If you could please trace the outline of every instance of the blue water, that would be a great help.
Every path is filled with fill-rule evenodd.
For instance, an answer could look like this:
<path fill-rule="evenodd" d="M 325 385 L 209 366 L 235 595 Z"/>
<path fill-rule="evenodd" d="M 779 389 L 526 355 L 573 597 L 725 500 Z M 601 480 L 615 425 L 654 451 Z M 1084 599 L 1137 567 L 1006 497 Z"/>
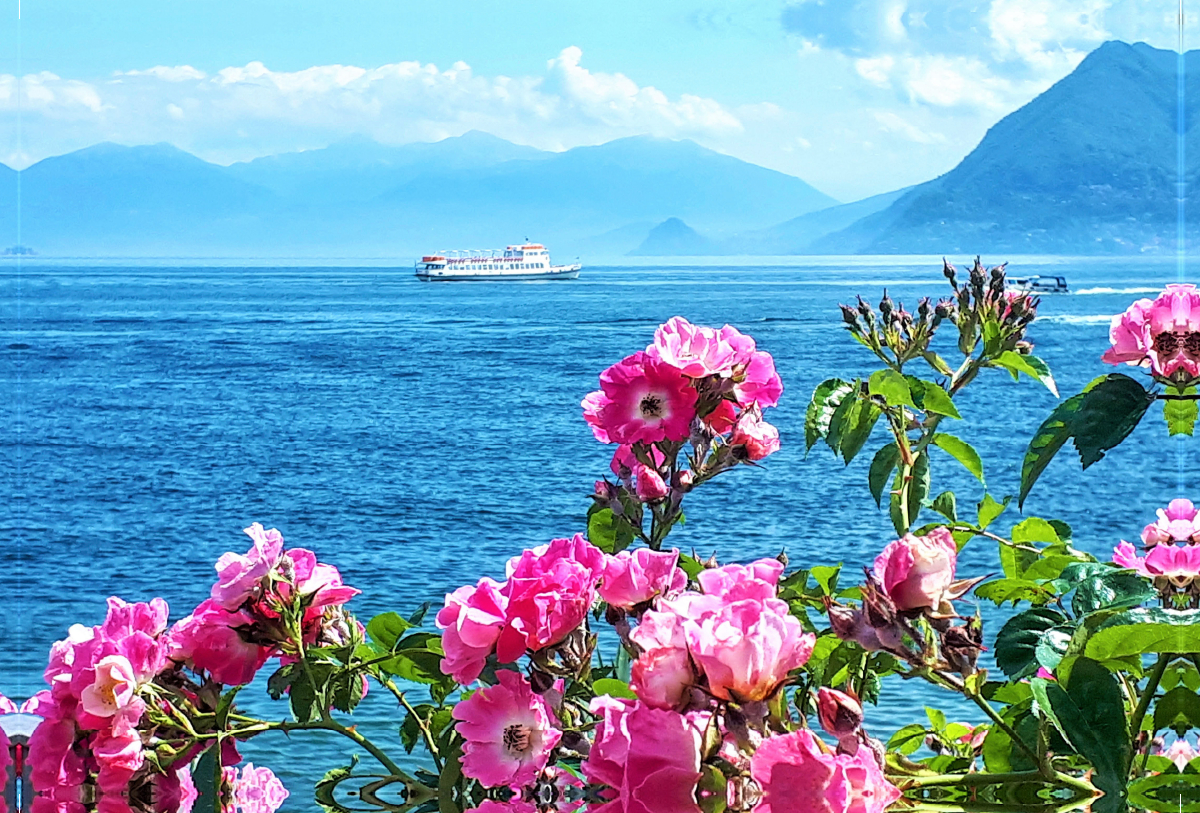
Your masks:
<path fill-rule="evenodd" d="M 576 283 L 421 284 L 404 268 L 153 267 L 106 264 L 0 266 L 1 495 L 0 536 L 5 564 L 5 643 L 0 648 L 0 691 L 18 699 L 39 690 L 47 648 L 73 623 L 98 624 L 110 594 L 132 601 L 164 596 L 177 619 L 206 596 L 219 554 L 248 547 L 241 529 L 254 521 L 280 528 L 289 544 L 313 548 L 364 592 L 351 606 L 364 618 L 385 609 L 410 609 L 486 574 L 501 577 L 505 560 L 524 548 L 581 530 L 593 479 L 607 472 L 611 449 L 596 443 L 580 416 L 579 400 L 597 385 L 598 371 L 649 342 L 655 326 L 676 313 L 700 323 L 736 325 L 774 355 L 787 391 L 768 419 L 779 426 L 785 448 L 759 468 L 734 471 L 688 497 L 687 524 L 670 537 L 678 546 L 741 561 L 787 550 L 794 567 L 841 561 L 859 570 L 891 539 L 890 524 L 865 489 L 867 463 L 882 434 L 847 468 L 821 447 L 805 460 L 803 418 L 808 396 L 821 379 L 873 370 L 869 354 L 845 336 L 836 306 L 860 292 L 876 301 L 883 287 L 912 308 L 919 296 L 945 294 L 939 258 L 799 258 L 775 265 L 724 259 L 686 265 L 588 268 Z M 1177 495 L 1200 496 L 1194 441 L 1167 438 L 1157 406 L 1130 440 L 1084 474 L 1068 449 L 1052 464 L 1026 504 L 1027 514 L 1060 517 L 1075 527 L 1076 546 L 1105 557 L 1121 538 L 1133 539 L 1158 507 Z M 1067 395 L 1110 368 L 1100 363 L 1110 316 L 1177 275 L 1174 261 L 1017 258 L 1011 274 L 1064 273 L 1077 294 L 1045 297 L 1031 337 Z M 1015 494 L 1023 445 L 1056 401 L 1039 385 L 994 371 L 958 399 L 966 421 L 948 429 L 975 443 L 983 456 L 992 494 Z M 245 754 L 279 772 L 293 793 L 286 810 L 312 810 L 311 782 L 347 753 L 339 741 L 268 734 L 245 746 Z M 868 720 L 878 735 L 917 720 L 938 695 L 923 685 L 896 683 Z M 377 693 L 355 715 L 362 729 L 397 751 L 395 706 Z M 958 489 L 960 506 L 979 500 L 980 486 L 946 456 L 933 460 L 934 487 Z M 977 539 L 960 559 L 964 576 L 999 571 L 995 550 Z M 282 717 L 285 707 L 254 698 L 254 711 Z M 985 607 L 989 642 L 1003 617 Z"/>

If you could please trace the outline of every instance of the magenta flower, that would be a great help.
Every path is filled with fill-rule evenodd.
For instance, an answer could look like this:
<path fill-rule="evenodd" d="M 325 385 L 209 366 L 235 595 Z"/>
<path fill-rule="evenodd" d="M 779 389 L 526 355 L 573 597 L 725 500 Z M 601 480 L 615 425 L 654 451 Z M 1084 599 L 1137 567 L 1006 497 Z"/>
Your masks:
<path fill-rule="evenodd" d="M 779 579 L 784 569 L 783 564 L 776 559 L 762 559 L 747 565 L 732 564 L 703 570 L 697 578 L 705 595 L 723 598 L 729 601 L 752 599 L 763 601 L 775 598 Z"/>
<path fill-rule="evenodd" d="M 957 547 L 951 534 L 945 527 L 938 527 L 921 537 L 910 534 L 889 544 L 874 562 L 875 576 L 898 609 L 902 611 L 926 608 L 936 610 L 950 597 L 949 590 L 954 579 L 957 555 Z"/>
<path fill-rule="evenodd" d="M 615 450 L 610 466 L 611 471 L 619 478 L 626 479 L 632 476 L 634 470 L 640 463 L 635 455 L 631 444 L 622 444 Z M 665 455 L 654 445 L 644 444 L 643 448 L 656 468 L 661 468 L 665 462 Z"/>
<path fill-rule="evenodd" d="M 1155 300 L 1142 299 L 1135 302 L 1122 314 L 1114 317 L 1110 329 L 1111 347 L 1101 358 L 1111 364 L 1123 363 L 1149 368 L 1154 375 L 1169 378 L 1179 373 L 1188 379 L 1200 377 L 1200 295 L 1193 285 L 1172 284 Z"/>
<path fill-rule="evenodd" d="M 655 708 L 672 709 L 682 706 L 698 677 L 688 650 L 684 630 L 684 619 L 673 611 L 650 610 L 644 613 L 638 625 L 631 633 L 631 640 L 643 651 L 631 666 L 630 687 L 644 704 Z"/>
<path fill-rule="evenodd" d="M 762 408 L 773 407 L 777 405 L 784 389 L 782 381 L 776 371 L 772 355 L 764 351 L 755 351 L 739 377 L 735 379 L 734 392 L 739 404 L 744 407 L 756 402 Z"/>
<path fill-rule="evenodd" d="M 712 328 L 693 325 L 684 318 L 677 316 L 670 319 L 656 330 L 654 341 L 646 350 L 646 354 L 665 362 L 691 378 L 700 378 L 712 375 L 727 376 L 731 374 L 735 365 L 744 365 L 749 361 L 755 345 L 754 340 L 728 325 L 719 331 Z"/>
<path fill-rule="evenodd" d="M 1142 533 L 1142 540 L 1148 546 L 1173 542 L 1200 542 L 1200 514 L 1189 499 L 1175 499 L 1170 502 L 1166 509 L 1158 509 L 1156 522 L 1146 526 Z"/>
<path fill-rule="evenodd" d="M 864 716 L 862 706 L 855 696 L 823 686 L 818 689 L 817 704 L 818 719 L 823 729 L 838 740 L 841 751 L 854 755 L 858 749 L 858 738 Z"/>
<path fill-rule="evenodd" d="M 758 461 L 781 449 L 778 429 L 762 419 L 761 407 L 756 402 L 744 409 L 737 419 L 729 442 L 731 446 L 742 446 L 747 460 Z"/>
<path fill-rule="evenodd" d="M 211 588 L 211 597 L 227 610 L 235 610 L 248 600 L 256 596 L 261 580 L 279 563 L 283 548 L 283 537 L 277 529 L 265 530 L 260 523 L 254 523 L 243 531 L 252 538 L 252 547 L 244 556 L 229 552 L 222 555 L 215 565 L 218 575 L 217 583 Z"/>
<path fill-rule="evenodd" d="M 228 685 L 240 685 L 249 683 L 271 655 L 273 648 L 249 642 L 239 633 L 238 628 L 248 628 L 254 620 L 244 611 L 231 612 L 225 609 L 214 599 L 208 599 L 200 604 L 191 615 L 178 621 L 168 635 L 171 660 L 186 662 L 196 669 L 206 671 L 215 681 Z"/>
<path fill-rule="evenodd" d="M 1200 545 L 1177 546 L 1168 544 L 1159 544 L 1153 547 L 1145 557 L 1137 556 L 1136 551 L 1130 543 L 1123 541 L 1114 549 L 1113 562 L 1121 567 L 1131 569 L 1148 578 L 1164 577 L 1177 587 L 1185 587 L 1200 576 Z"/>
<path fill-rule="evenodd" d="M 661 595 L 668 596 L 678 593 L 686 587 L 687 575 L 677 567 L 679 553 L 677 549 L 667 552 L 656 552 L 644 547 L 634 551 L 623 551 L 613 556 L 606 556 L 602 580 L 598 589 L 600 598 L 612 606 L 630 610 Z"/>
<path fill-rule="evenodd" d="M 458 733 L 465 739 L 462 761 L 463 774 L 489 787 L 529 785 L 547 764 L 550 754 L 563 735 L 553 724 L 555 718 L 545 698 L 533 692 L 527 679 L 514 672 L 502 670 L 497 672 L 499 684 L 478 691 L 455 706 L 452 712 Z"/>
<path fill-rule="evenodd" d="M 539 813 L 533 803 L 517 798 L 504 802 L 486 799 L 477 807 L 471 809 L 466 813 Z"/>
<path fill-rule="evenodd" d="M 884 777 L 870 748 L 862 748 L 853 756 L 846 754 L 830 755 L 808 729 L 770 737 L 763 741 L 751 759 L 751 775 L 762 790 L 762 798 L 754 813 L 789 813 L 800 810 L 816 813 L 881 813 L 901 796 L 901 792 Z"/>
<path fill-rule="evenodd" d="M 274 813 L 288 797 L 289 793 L 282 783 L 269 768 L 263 767 L 256 768 L 251 762 L 242 767 L 240 776 L 232 782 L 232 797 L 234 805 L 240 813 Z"/>
<path fill-rule="evenodd" d="M 119 732 L 114 731 L 109 734 L 103 733 L 97 736 L 92 745 L 92 752 L 98 766 L 97 786 L 105 793 L 118 794 L 128 786 L 132 776 L 144 765 L 145 760 L 140 732 L 132 727 Z"/>
<path fill-rule="evenodd" d="M 130 705 L 134 698 L 138 685 L 138 680 L 128 659 L 121 655 L 110 655 L 101 659 L 94 669 L 94 681 L 83 690 L 80 697 L 80 704 L 84 711 L 96 717 L 112 717 Z"/>
<path fill-rule="evenodd" d="M 696 393 L 689 379 L 673 366 L 641 352 L 630 356 L 600 374 L 601 392 L 589 394 L 583 401 L 585 417 L 599 441 L 625 444 L 640 441 L 649 443 L 664 440 L 679 441 L 688 437 L 692 420 L 695 416 Z"/>
<path fill-rule="evenodd" d="M 696 798 L 696 788 L 700 775 L 700 751 L 703 731 L 708 721 L 708 715 L 694 712 L 685 716 L 673 711 L 647 707 L 639 702 L 602 696 L 592 700 L 591 711 L 601 716 L 590 752 L 582 767 L 583 775 L 591 782 L 606 785 L 601 795 L 608 803 L 588 808 L 595 813 L 701 813 Z"/>
<path fill-rule="evenodd" d="M 604 568 L 603 553 L 577 533 L 573 538 L 553 540 L 549 545 L 524 552 L 509 562 L 509 578 L 500 592 L 506 600 L 506 622 L 497 642 L 497 654 L 501 662 L 514 662 L 527 650 L 535 652 L 559 642 L 580 626 L 595 600 L 596 585 Z"/>
<path fill-rule="evenodd" d="M 436 615 L 436 626 L 443 630 L 442 643 L 446 656 L 441 662 L 440 667 L 443 673 L 451 676 L 459 683 L 465 685 L 477 679 L 481 673 L 487 658 L 493 651 L 506 621 L 507 600 L 501 593 L 502 585 L 484 576 L 475 587 L 465 586 L 446 596 L 445 607 Z"/>
<path fill-rule="evenodd" d="M 637 463 L 632 471 L 635 482 L 635 493 L 640 501 L 647 503 L 662 499 L 669 494 L 669 489 L 660 473 L 653 468 Z"/>

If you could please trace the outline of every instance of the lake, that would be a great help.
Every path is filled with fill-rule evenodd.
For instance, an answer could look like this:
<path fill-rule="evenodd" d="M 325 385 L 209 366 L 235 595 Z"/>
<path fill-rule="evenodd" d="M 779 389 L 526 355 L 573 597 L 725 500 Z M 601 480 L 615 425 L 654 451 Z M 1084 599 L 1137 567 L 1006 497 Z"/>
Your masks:
<path fill-rule="evenodd" d="M 734 324 L 773 354 L 786 388 L 782 403 L 766 417 L 780 428 L 784 448 L 757 470 L 745 466 L 688 497 L 686 522 L 669 541 L 738 562 L 787 551 L 793 567 L 845 561 L 851 579 L 892 537 L 891 524 L 864 487 L 870 454 L 883 443 L 881 428 L 862 457 L 846 468 L 822 446 L 804 457 L 804 410 L 813 387 L 826 377 L 869 373 L 873 358 L 844 333 L 837 306 L 860 293 L 876 303 L 884 287 L 913 310 L 918 297 L 945 295 L 940 257 L 723 259 L 586 268 L 575 282 L 429 284 L 417 282 L 408 268 L 327 264 L 313 267 L 115 261 L 0 265 L 0 379 L 3 387 L 0 486 L 7 508 L 0 515 L 8 577 L 7 642 L 0 650 L 0 691 L 17 699 L 39 691 L 48 648 L 72 623 L 97 624 L 110 594 L 133 602 L 163 595 L 178 619 L 206 597 L 218 555 L 249 546 L 241 530 L 255 520 L 279 528 L 290 546 L 310 547 L 364 592 L 350 605 L 363 619 L 386 609 L 410 610 L 484 574 L 502 578 L 505 560 L 522 549 L 582 530 L 593 481 L 607 472 L 612 449 L 596 442 L 581 417 L 580 402 L 603 368 L 650 342 L 656 325 L 677 313 L 699 324 Z M 1200 496 L 1196 445 L 1188 438 L 1168 439 L 1157 406 L 1129 441 L 1083 474 L 1070 448 L 1052 464 L 1026 503 L 1026 514 L 1061 518 L 1074 527 L 1076 546 L 1105 558 L 1122 538 L 1131 540 L 1173 496 Z M 1030 337 L 1067 395 L 1111 368 L 1100 363 L 1111 315 L 1177 277 L 1175 260 L 1015 257 L 1009 274 L 1065 274 L 1075 294 L 1045 297 Z M 959 397 L 964 423 L 950 429 L 979 448 L 993 495 L 1015 494 L 1023 446 L 1057 401 L 1040 385 L 992 371 Z M 280 774 L 292 793 L 285 810 L 311 810 L 311 781 L 345 759 L 341 741 L 270 735 L 246 745 L 243 753 Z M 867 721 L 877 737 L 918 719 L 937 693 L 924 685 L 893 683 Z M 354 720 L 386 746 L 399 751 L 395 707 L 377 691 Z M 955 488 L 961 507 L 982 497 L 980 485 L 945 455 L 933 458 L 934 489 Z M 962 576 L 999 572 L 995 548 L 976 539 L 959 558 Z M 257 687 L 241 698 L 261 715 L 287 714 Z M 989 645 L 1005 615 L 984 606 Z M 999 524 L 1006 529 L 1018 517 L 1014 507 Z"/>

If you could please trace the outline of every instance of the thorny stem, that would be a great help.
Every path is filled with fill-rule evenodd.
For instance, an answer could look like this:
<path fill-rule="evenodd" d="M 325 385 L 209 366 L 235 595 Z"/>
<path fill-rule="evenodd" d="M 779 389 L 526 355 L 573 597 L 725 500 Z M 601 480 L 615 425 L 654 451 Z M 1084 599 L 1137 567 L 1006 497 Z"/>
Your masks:
<path fill-rule="evenodd" d="M 379 677 L 379 682 L 393 694 L 412 717 L 416 720 L 423 737 L 433 759 L 438 772 L 442 771 L 443 763 L 434 737 L 426 721 L 417 713 L 408 700 L 404 692 L 400 690 L 390 678 Z"/>

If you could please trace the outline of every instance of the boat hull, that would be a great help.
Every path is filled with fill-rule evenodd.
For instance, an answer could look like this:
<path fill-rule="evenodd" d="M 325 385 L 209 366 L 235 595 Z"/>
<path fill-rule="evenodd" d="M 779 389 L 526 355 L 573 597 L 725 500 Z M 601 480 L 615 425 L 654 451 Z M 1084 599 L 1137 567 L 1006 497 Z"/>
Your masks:
<path fill-rule="evenodd" d="M 496 271 L 485 272 L 481 271 L 460 271 L 441 268 L 437 269 L 417 269 L 415 275 L 419 280 L 428 282 L 457 281 L 489 282 L 502 281 L 568 280 L 578 278 L 581 268 L 580 264 L 553 268 L 542 271 L 530 271 L 526 270 L 510 272 Z"/>

